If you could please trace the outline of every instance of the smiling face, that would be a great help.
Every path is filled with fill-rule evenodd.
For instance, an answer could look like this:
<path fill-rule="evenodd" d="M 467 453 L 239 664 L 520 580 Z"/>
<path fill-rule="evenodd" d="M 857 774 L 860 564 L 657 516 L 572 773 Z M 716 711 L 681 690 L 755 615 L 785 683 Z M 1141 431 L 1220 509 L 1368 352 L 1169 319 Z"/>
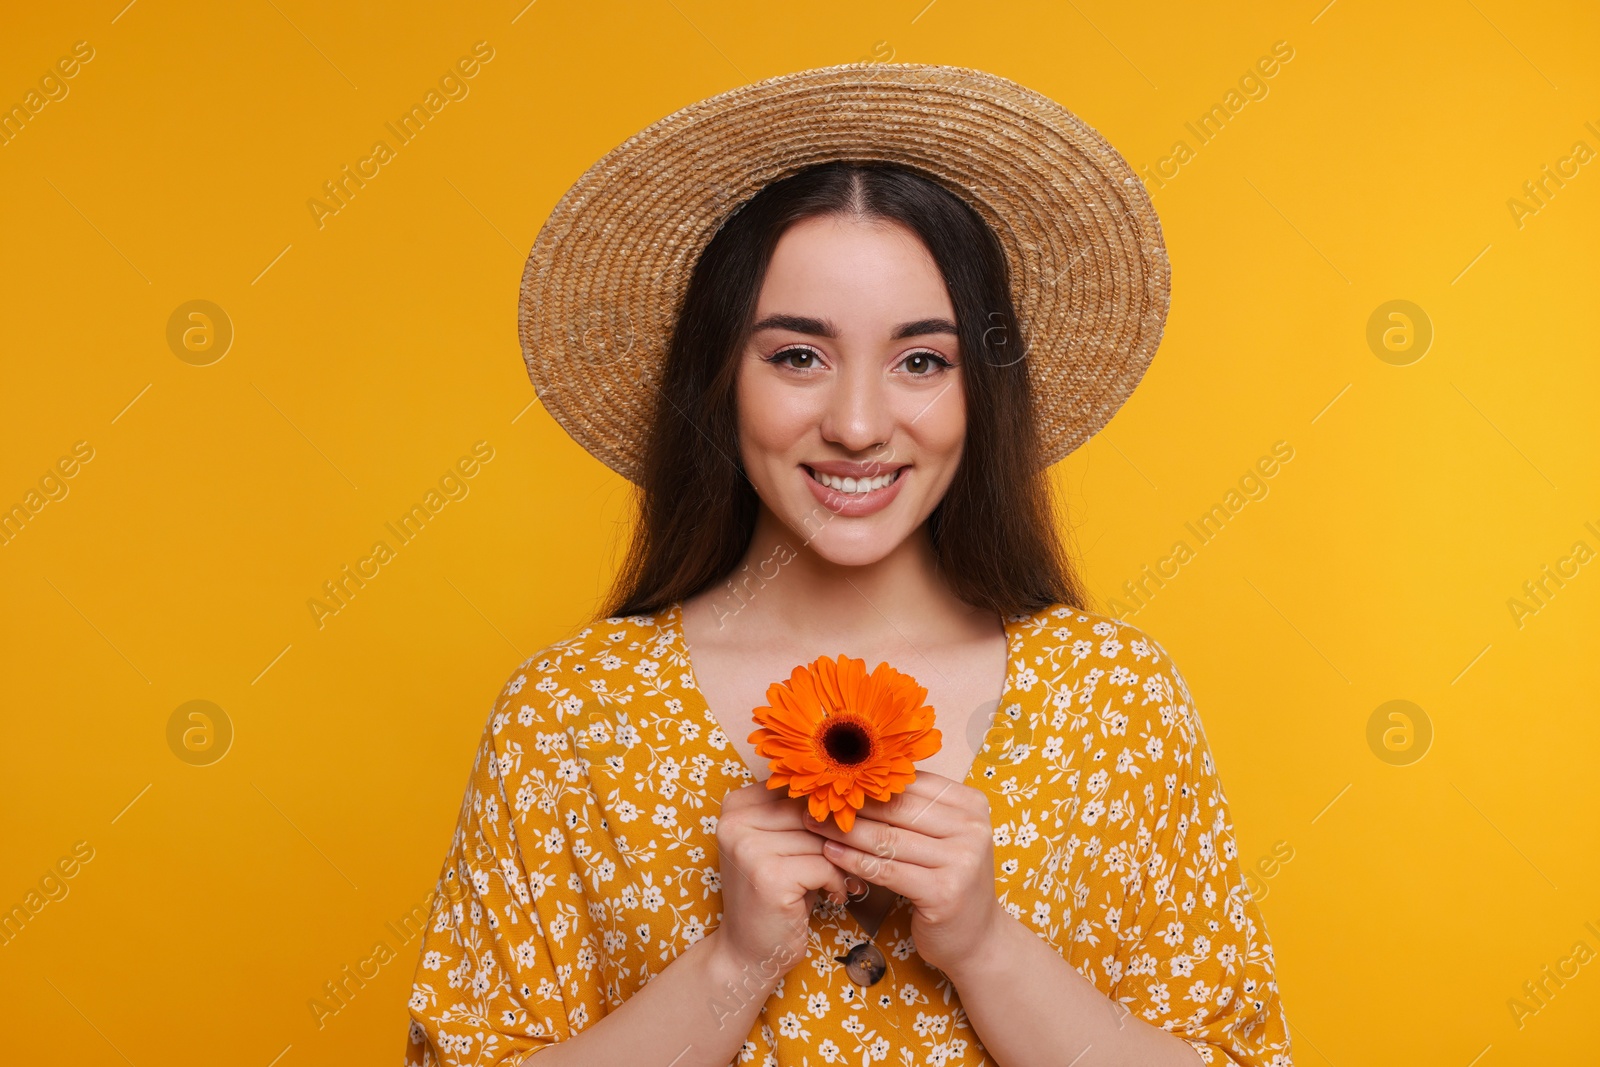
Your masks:
<path fill-rule="evenodd" d="M 777 243 L 758 298 L 754 329 L 741 355 L 737 389 L 740 446 L 745 472 L 765 507 L 823 558 L 839 565 L 862 566 L 882 560 L 917 532 L 949 487 L 960 462 L 966 427 L 965 395 L 953 305 L 936 263 L 917 235 L 900 223 L 824 215 L 791 225 Z"/>

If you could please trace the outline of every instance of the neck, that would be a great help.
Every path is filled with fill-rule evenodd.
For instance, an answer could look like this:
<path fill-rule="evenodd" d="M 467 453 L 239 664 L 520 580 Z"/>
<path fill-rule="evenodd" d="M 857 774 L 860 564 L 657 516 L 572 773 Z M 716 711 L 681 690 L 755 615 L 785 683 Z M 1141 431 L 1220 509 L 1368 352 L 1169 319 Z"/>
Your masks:
<path fill-rule="evenodd" d="M 992 620 L 956 596 L 939 575 L 934 548 L 925 523 L 882 559 L 860 566 L 841 565 L 825 559 L 763 505 L 748 550 L 733 575 L 695 597 L 716 630 L 736 624 L 744 633 L 777 635 L 806 647 L 838 645 L 872 647 L 970 626 L 993 626 Z"/>

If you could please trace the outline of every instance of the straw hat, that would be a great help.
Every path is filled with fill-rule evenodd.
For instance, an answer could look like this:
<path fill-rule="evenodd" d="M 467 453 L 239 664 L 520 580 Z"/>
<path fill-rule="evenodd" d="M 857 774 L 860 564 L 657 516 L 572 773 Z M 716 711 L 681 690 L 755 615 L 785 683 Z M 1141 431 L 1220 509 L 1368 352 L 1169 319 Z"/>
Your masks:
<path fill-rule="evenodd" d="M 1170 269 L 1157 217 L 1141 181 L 1107 140 L 1059 104 L 1006 78 L 967 68 L 919 64 L 850 63 L 773 77 L 704 99 L 655 122 L 600 158 L 562 197 L 533 243 L 521 284 L 518 331 L 528 371 L 542 404 L 578 443 L 618 473 L 638 482 L 660 372 L 688 280 L 702 250 L 735 209 L 764 186 L 816 163 L 837 160 L 888 161 L 916 169 L 965 199 L 993 229 L 1006 253 L 1047 463 L 1061 459 L 1108 422 L 1140 381 L 1160 341 L 1170 297 Z"/>

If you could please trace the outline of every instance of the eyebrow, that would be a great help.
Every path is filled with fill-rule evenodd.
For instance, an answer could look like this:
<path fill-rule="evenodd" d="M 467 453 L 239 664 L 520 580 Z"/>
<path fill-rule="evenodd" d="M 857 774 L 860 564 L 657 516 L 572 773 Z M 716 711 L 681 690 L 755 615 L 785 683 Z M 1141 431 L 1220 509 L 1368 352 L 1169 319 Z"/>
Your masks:
<path fill-rule="evenodd" d="M 763 318 L 752 327 L 752 334 L 767 329 L 780 329 L 836 340 L 839 330 L 830 320 L 789 314 L 773 314 Z M 934 317 L 903 323 L 890 334 L 893 340 L 933 334 L 945 334 L 958 335 L 956 324 L 949 319 Z"/>

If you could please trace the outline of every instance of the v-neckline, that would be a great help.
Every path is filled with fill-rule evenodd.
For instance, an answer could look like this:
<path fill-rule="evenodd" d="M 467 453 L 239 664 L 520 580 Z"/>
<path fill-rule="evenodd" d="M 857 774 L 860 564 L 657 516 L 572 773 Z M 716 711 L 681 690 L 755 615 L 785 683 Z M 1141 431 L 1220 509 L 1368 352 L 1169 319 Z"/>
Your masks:
<path fill-rule="evenodd" d="M 671 603 L 664 613 L 664 624 L 688 675 L 688 684 L 701 711 L 721 730 L 722 722 L 704 695 L 694 668 L 692 655 L 682 625 L 682 601 Z M 1006 647 L 1006 671 L 995 712 L 1000 712 L 1012 690 L 1016 672 L 1014 667 L 1013 648 L 1016 629 L 1022 622 L 1001 617 Z M 984 776 L 981 769 L 992 761 L 986 759 L 992 747 L 990 736 L 995 726 L 992 718 L 990 728 L 985 731 L 984 738 L 962 783 L 966 786 L 983 789 Z M 870 933 L 847 904 L 841 911 L 855 925 L 860 941 L 871 941 L 899 906 L 901 899 L 897 893 Z M 730 738 L 729 747 L 753 784 L 762 782 L 748 762 Z M 704 744 L 710 749 L 709 734 L 700 734 Z"/>

